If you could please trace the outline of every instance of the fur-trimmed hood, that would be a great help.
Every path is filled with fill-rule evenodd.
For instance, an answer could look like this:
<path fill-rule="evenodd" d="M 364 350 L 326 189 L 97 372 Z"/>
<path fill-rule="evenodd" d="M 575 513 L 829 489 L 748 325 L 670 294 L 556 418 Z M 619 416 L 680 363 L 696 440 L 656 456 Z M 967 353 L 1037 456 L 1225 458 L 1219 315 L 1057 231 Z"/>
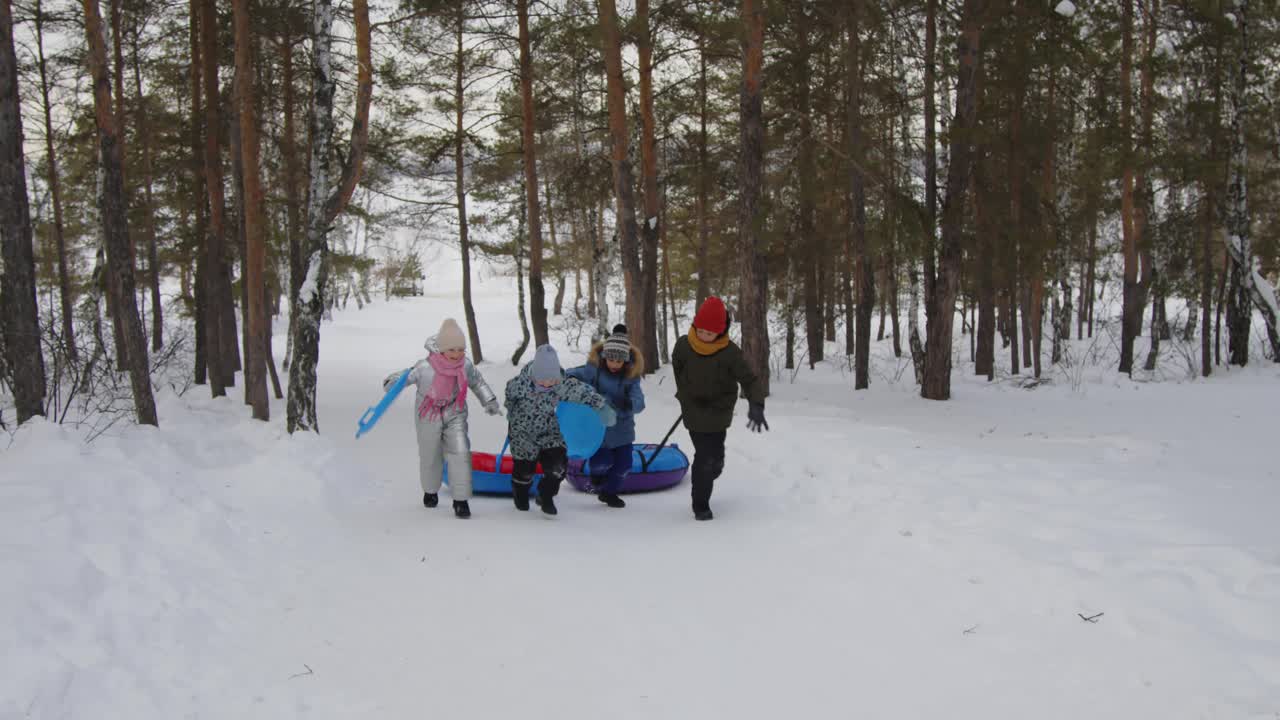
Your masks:
<path fill-rule="evenodd" d="M 632 380 L 638 379 L 643 375 L 645 368 L 645 362 L 644 357 L 640 350 L 633 345 L 631 349 L 631 358 L 624 366 L 626 379 Z M 590 350 L 586 362 L 595 367 L 603 367 L 603 361 L 601 357 L 604 341 L 602 340 L 595 343 Z"/>

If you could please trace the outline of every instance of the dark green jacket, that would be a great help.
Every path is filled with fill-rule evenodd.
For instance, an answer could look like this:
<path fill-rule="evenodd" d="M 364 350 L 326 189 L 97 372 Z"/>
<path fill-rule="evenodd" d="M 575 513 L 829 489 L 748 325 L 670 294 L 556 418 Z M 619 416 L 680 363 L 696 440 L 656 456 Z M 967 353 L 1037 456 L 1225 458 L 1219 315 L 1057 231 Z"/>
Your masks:
<path fill-rule="evenodd" d="M 700 355 L 692 348 L 687 337 L 681 337 L 676 343 L 672 356 L 672 364 L 685 427 L 693 432 L 719 432 L 727 429 L 731 423 L 740 385 L 749 401 L 764 403 L 763 387 L 749 367 L 742 350 L 732 341 L 723 349 L 710 356 Z"/>

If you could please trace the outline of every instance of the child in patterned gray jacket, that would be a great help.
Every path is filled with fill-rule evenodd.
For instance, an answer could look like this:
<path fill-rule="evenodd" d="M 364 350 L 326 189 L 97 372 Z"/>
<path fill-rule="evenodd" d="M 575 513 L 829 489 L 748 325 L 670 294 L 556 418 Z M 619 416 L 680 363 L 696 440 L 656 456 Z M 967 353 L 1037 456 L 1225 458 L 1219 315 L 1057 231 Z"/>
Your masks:
<path fill-rule="evenodd" d="M 465 355 L 465 337 L 454 319 L 445 320 L 437 334 L 426 341 L 427 357 L 411 368 L 407 383 L 417 385 L 415 413 L 420 465 L 420 480 L 424 492 L 423 503 L 428 508 L 437 507 L 444 460 L 448 462 L 450 487 L 455 515 L 460 518 L 470 518 L 469 500 L 472 495 L 472 468 L 468 430 L 467 396 L 472 390 L 489 415 L 500 415 L 501 410 L 496 396 L 480 373 Z M 391 373 L 384 382 L 384 389 L 390 386 L 404 371 Z"/>
<path fill-rule="evenodd" d="M 603 397 L 588 385 L 574 378 L 566 378 L 553 346 L 543 345 L 536 348 L 534 359 L 506 385 L 506 403 L 509 425 L 509 437 L 514 466 L 512 481 L 515 507 L 522 511 L 528 511 L 530 488 L 537 464 L 542 464 L 542 478 L 539 485 L 538 504 L 546 515 L 557 515 L 554 499 L 567 471 L 567 449 L 555 412 L 557 404 L 562 401 L 581 403 L 596 409 L 605 425 L 612 426 L 616 421 L 616 414 Z"/>

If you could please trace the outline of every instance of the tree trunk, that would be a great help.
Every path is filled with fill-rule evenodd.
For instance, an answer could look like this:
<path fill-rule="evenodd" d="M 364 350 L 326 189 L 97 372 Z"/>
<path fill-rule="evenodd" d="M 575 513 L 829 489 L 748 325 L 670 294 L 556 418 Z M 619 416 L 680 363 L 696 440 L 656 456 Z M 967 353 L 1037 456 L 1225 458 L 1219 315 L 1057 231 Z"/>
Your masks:
<path fill-rule="evenodd" d="M 235 343 L 233 330 L 226 338 L 225 303 L 230 293 L 227 276 L 224 242 L 226 236 L 222 162 L 219 144 L 219 130 L 221 126 L 217 60 L 218 56 L 216 5 L 213 0 L 198 0 L 200 11 L 199 27 L 201 39 L 202 83 L 205 104 L 204 123 L 204 178 L 209 204 L 208 233 L 205 246 L 205 310 L 206 346 L 211 393 L 213 397 L 225 396 L 227 387 L 234 383 L 233 370 L 224 346 Z"/>
<path fill-rule="evenodd" d="M 796 331 L 795 282 L 795 261 L 789 257 L 792 253 L 788 252 L 788 257 L 785 278 L 785 297 L 784 304 L 785 326 L 785 344 L 784 369 L 791 370 L 795 368 Z"/>
<path fill-rule="evenodd" d="M 11 379 L 18 424 L 22 424 L 32 417 L 45 415 L 44 404 L 46 381 L 40 334 L 32 229 L 27 192 L 23 148 L 18 69 L 14 43 L 13 21 L 10 0 L 0 0 L 0 255 L 3 259 L 3 272 L 0 276 L 0 339 L 8 370 L 5 376 Z"/>
<path fill-rule="evenodd" d="M 562 307 L 565 288 L 564 263 L 556 230 L 554 196 L 550 173 L 545 173 L 542 177 L 545 200 L 544 213 L 548 230 L 548 239 L 551 250 L 551 270 L 555 278 L 556 291 L 553 301 L 552 314 L 559 317 L 562 313 Z M 545 141 L 545 136 L 541 136 Z"/>
<path fill-rule="evenodd" d="M 143 163 L 144 216 L 146 228 L 148 281 L 152 308 L 152 325 L 151 350 L 159 352 L 163 347 L 163 314 L 159 280 L 160 276 L 155 221 L 155 206 L 153 198 L 153 179 L 155 174 L 152 149 L 153 139 L 150 134 L 147 104 L 143 91 L 140 66 L 140 52 L 139 48 L 141 29 L 135 24 L 132 40 L 132 61 L 137 101 L 137 130 L 142 149 Z"/>
<path fill-rule="evenodd" d="M 241 79 L 238 74 L 233 76 L 232 85 L 232 121 L 229 125 L 228 148 L 232 163 L 232 190 L 236 227 L 233 247 L 240 262 L 240 295 L 239 302 L 240 314 L 241 346 L 244 350 L 245 362 L 249 362 L 251 326 L 249 312 L 248 285 L 245 281 L 247 250 L 243 155 L 242 157 L 239 117 L 239 91 L 237 87 Z M 243 398 L 246 405 L 251 405 L 250 394 L 247 372 Z M 231 330 L 234 337 L 234 312 L 231 317 L 232 324 L 227 325 Z"/>
<path fill-rule="evenodd" d="M 274 396 L 277 400 L 285 399 L 273 355 L 272 344 L 272 318 L 267 307 L 263 308 L 267 316 L 263 319 L 266 336 L 266 352 L 265 359 L 271 382 Z M 277 286 L 274 295 L 270 288 L 264 288 L 264 292 L 268 298 L 268 306 L 273 302 L 278 305 L 279 290 Z"/>
<path fill-rule="evenodd" d="M 526 231 L 527 211 L 527 204 L 521 203 L 519 220 L 513 253 L 516 267 L 518 296 L 517 297 L 517 313 L 522 333 L 522 341 L 512 355 L 511 362 L 513 366 L 518 366 L 521 357 L 529 345 L 530 337 L 529 325 L 526 314 L 525 307 L 524 274 L 524 248 Z"/>
<path fill-rule="evenodd" d="M 743 73 L 740 100 L 740 133 L 739 200 L 738 221 L 740 265 L 739 316 L 741 325 L 742 347 L 747 365 L 762 384 L 765 396 L 769 393 L 768 279 L 760 204 L 763 182 L 764 158 L 763 75 L 765 11 L 761 0 L 741 0 L 741 20 L 743 24 Z"/>
<path fill-rule="evenodd" d="M 1122 333 L 1119 372 L 1132 373 L 1134 344 L 1141 327 L 1141 306 L 1139 294 L 1139 229 L 1135 199 L 1135 165 L 1132 128 L 1132 67 L 1133 45 L 1132 31 L 1133 19 L 1133 0 L 1122 0 L 1121 112 L 1121 132 L 1123 172 L 1121 201 L 1123 258 L 1124 262 L 1123 279 Z"/>
<path fill-rule="evenodd" d="M 644 364 L 646 373 L 655 372 L 659 366 L 656 310 L 658 299 L 658 248 L 663 216 L 658 185 L 657 157 L 653 83 L 653 45 L 649 14 L 649 0 L 636 0 L 635 26 L 637 35 L 641 128 L 641 168 L 645 218 L 641 231 L 642 280 L 639 336 L 632 331 L 633 343 L 638 338 L 641 351 L 649 361 Z"/>
<path fill-rule="evenodd" d="M 708 100 L 706 30 L 700 22 L 698 30 L 699 76 L 698 84 L 699 122 L 697 157 L 697 191 L 695 203 L 695 213 L 697 217 L 698 237 L 696 273 L 697 281 L 695 307 L 699 307 L 709 294 L 709 262 L 708 258 L 710 239 L 708 212 Z"/>
<path fill-rule="evenodd" d="M 288 304 L 290 311 L 287 342 L 291 343 L 296 327 L 296 315 L 292 310 L 298 306 L 298 294 L 302 284 L 305 271 L 302 258 L 303 228 L 303 201 L 300 190 L 303 186 L 296 136 L 295 100 L 294 38 L 287 34 L 281 38 L 281 52 L 283 96 L 283 133 L 281 150 L 283 155 L 287 212 L 286 226 L 288 250 L 289 283 Z M 289 371 L 291 355 L 287 350 L 283 368 Z"/>
<path fill-rule="evenodd" d="M 634 182 L 628 153 L 629 139 L 626 123 L 625 90 L 615 4 L 613 0 L 600 0 L 600 22 L 607 79 L 609 124 L 614 193 L 616 202 L 617 230 L 622 258 L 622 265 L 626 299 L 626 322 L 632 334 L 644 332 L 644 281 L 641 262 L 633 193 Z"/>
<path fill-rule="evenodd" d="M 458 4 L 455 33 L 456 51 L 454 96 L 455 108 L 455 135 L 454 142 L 455 182 L 462 267 L 462 297 L 473 362 L 478 364 L 484 361 L 472 297 L 470 244 L 466 202 L 465 170 L 464 85 L 465 58 L 464 49 L 465 14 L 463 4 Z"/>
<path fill-rule="evenodd" d="M 1274 288 L 1254 267 L 1251 239 L 1246 176 L 1248 166 L 1244 127 L 1247 111 L 1247 74 L 1251 56 L 1248 41 L 1248 0 L 1236 0 L 1235 10 L 1239 40 L 1234 66 L 1231 94 L 1231 147 L 1226 244 L 1231 263 L 1231 285 L 1228 297 L 1229 363 L 1244 366 L 1248 360 L 1248 345 L 1252 312 L 1251 301 L 1262 314 L 1274 362 L 1280 363 L 1280 308 Z"/>
<path fill-rule="evenodd" d="M 993 380 L 995 372 L 995 343 L 997 302 L 994 273 L 995 265 L 994 239 L 995 235 L 989 216 L 993 201 L 990 197 L 990 186 L 987 180 L 984 161 L 980 159 L 975 161 L 974 198 L 975 225 L 977 229 L 977 319 L 975 333 L 975 374 Z"/>
<path fill-rule="evenodd" d="M 137 307 L 134 276 L 129 249 L 129 232 L 124 194 L 122 145 L 119 141 L 121 132 L 113 106 L 102 24 L 97 0 L 83 0 L 90 69 L 93 81 L 95 113 L 103 172 L 103 187 L 100 210 L 106 244 L 109 273 L 114 279 L 108 286 L 118 292 L 115 302 L 116 313 L 121 319 L 123 335 L 116 339 L 127 344 L 127 358 L 136 415 L 139 424 L 158 425 L 149 372 L 150 368 L 147 348 Z"/>
<path fill-rule="evenodd" d="M 316 412 L 316 368 L 318 363 L 320 322 L 325 306 L 327 277 L 328 229 L 349 201 L 361 174 L 368 136 L 368 119 L 373 87 L 369 11 L 367 0 L 353 0 L 358 73 L 356 103 L 348 157 L 343 166 L 343 172 L 331 194 L 330 169 L 335 83 L 332 73 L 332 0 L 315 0 L 312 51 L 313 96 L 310 114 L 311 153 L 306 245 L 303 255 L 308 269 L 293 313 L 298 316 L 292 341 L 294 355 L 289 378 L 287 427 L 290 433 L 300 429 L 318 431 Z"/>
<path fill-rule="evenodd" d="M 58 274 L 62 335 L 69 359 L 75 361 L 79 358 L 74 328 L 73 308 L 74 299 L 67 259 L 58 159 L 55 147 L 49 82 L 47 74 L 47 60 L 44 53 L 43 28 L 46 19 L 41 0 L 36 0 L 34 18 L 37 43 L 37 55 L 46 143 L 47 170 L 50 196 L 53 212 L 53 230 Z"/>
<path fill-rule="evenodd" d="M 899 291 L 896 264 L 897 260 L 894 246 L 891 242 L 886 261 L 886 285 L 885 289 L 887 305 L 891 326 L 893 349 L 895 358 L 901 358 L 902 352 L 898 297 Z"/>
<path fill-rule="evenodd" d="M 812 71 L 811 64 L 812 47 L 807 9 L 801 3 L 791 7 L 797 38 L 794 83 L 799 136 L 797 140 L 798 221 L 797 226 L 798 241 L 789 253 L 792 267 L 799 267 L 803 285 L 805 339 L 808 350 L 808 366 L 812 369 L 823 360 L 824 350 L 819 265 L 824 262 L 820 240 L 815 230 L 815 208 L 816 152 L 810 100 Z"/>
<path fill-rule="evenodd" d="M 215 374 L 210 363 L 209 340 L 213 334 L 209 329 L 208 272 L 208 254 L 205 249 L 208 236 L 205 176 L 201 122 L 203 117 L 202 100 L 202 73 L 200 19 L 201 0 L 189 0 L 189 32 L 190 60 L 188 69 L 191 92 L 190 134 L 192 178 L 195 212 L 195 241 L 194 316 L 195 349 L 194 378 L 195 384 L 203 384 Z M 220 378 L 211 382 L 220 383 Z"/>
<path fill-rule="evenodd" d="M 243 203 L 241 210 L 244 220 L 245 254 L 242 260 L 244 269 L 242 281 L 247 297 L 247 340 L 244 351 L 246 392 L 254 420 L 269 421 L 269 405 L 266 371 L 268 351 L 266 323 L 268 319 L 265 298 L 265 278 L 266 224 L 260 168 L 260 148 L 254 94 L 253 36 L 250 25 L 249 0 L 233 0 L 236 84 L 239 109 L 239 139 L 242 175 Z"/>
<path fill-rule="evenodd" d="M 863 168 L 868 158 L 862 116 L 863 63 L 862 59 L 863 47 L 859 26 L 860 16 L 864 9 L 862 0 L 858 0 L 847 7 L 847 24 L 846 71 L 848 79 L 846 117 L 848 129 L 850 159 L 848 163 L 849 190 L 852 201 L 852 209 L 850 233 L 857 283 L 857 310 L 854 357 L 855 390 L 869 388 L 869 362 L 871 319 L 875 303 L 874 268 L 867 246 L 865 180 Z"/>
<path fill-rule="evenodd" d="M 608 298 L 608 282 L 610 273 L 609 252 L 601 225 L 603 223 L 605 199 L 603 192 L 593 215 L 598 222 L 592 223 L 595 240 L 592 251 L 592 274 L 596 306 L 597 328 L 597 340 L 606 337 L 610 332 Z"/>
<path fill-rule="evenodd" d="M 925 236 L 922 249 L 925 284 L 925 299 L 926 313 L 932 312 L 934 285 L 936 275 L 935 246 L 937 239 L 937 146 L 936 134 L 937 116 L 935 95 L 936 75 L 937 5 L 939 0 L 926 0 L 926 41 L 924 71 L 925 155 L 925 187 L 926 201 Z"/>
<path fill-rule="evenodd" d="M 536 345 L 548 344 L 549 340 L 542 267 L 543 242 L 541 231 L 541 213 L 536 162 L 535 127 L 533 87 L 533 74 L 528 23 L 528 0 L 516 0 L 519 34 L 519 59 L 521 90 L 522 124 L 522 138 L 526 199 L 528 206 L 528 225 L 530 238 L 529 279 L 533 331 Z"/>
<path fill-rule="evenodd" d="M 950 397 L 951 348 L 955 298 L 958 291 L 963 239 L 964 201 L 974 156 L 971 134 L 976 124 L 977 104 L 977 86 L 980 72 L 981 34 L 984 22 L 985 0 L 964 0 L 961 20 L 962 30 L 958 50 L 958 80 L 947 181 L 947 193 L 943 217 L 939 267 L 927 330 L 925 381 L 922 385 L 921 394 L 924 399 L 946 400 Z"/>

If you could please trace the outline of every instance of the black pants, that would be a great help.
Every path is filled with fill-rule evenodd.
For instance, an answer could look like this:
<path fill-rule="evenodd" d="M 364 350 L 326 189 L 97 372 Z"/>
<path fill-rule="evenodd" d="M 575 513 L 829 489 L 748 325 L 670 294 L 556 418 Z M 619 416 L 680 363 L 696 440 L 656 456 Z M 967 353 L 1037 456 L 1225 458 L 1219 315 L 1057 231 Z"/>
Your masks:
<path fill-rule="evenodd" d="M 721 474 L 724 468 L 726 431 L 712 432 L 708 433 L 689 431 L 695 452 L 691 473 L 692 485 L 692 507 L 695 512 L 709 510 L 709 501 L 713 490 L 714 482 Z"/>
<path fill-rule="evenodd" d="M 567 451 L 565 447 L 543 448 L 535 460 L 514 460 L 513 473 L 513 489 L 518 494 L 527 495 L 536 469 L 536 465 L 540 463 L 542 467 L 542 477 L 539 483 L 539 495 L 545 498 L 550 498 L 556 495 L 567 471 Z"/>

